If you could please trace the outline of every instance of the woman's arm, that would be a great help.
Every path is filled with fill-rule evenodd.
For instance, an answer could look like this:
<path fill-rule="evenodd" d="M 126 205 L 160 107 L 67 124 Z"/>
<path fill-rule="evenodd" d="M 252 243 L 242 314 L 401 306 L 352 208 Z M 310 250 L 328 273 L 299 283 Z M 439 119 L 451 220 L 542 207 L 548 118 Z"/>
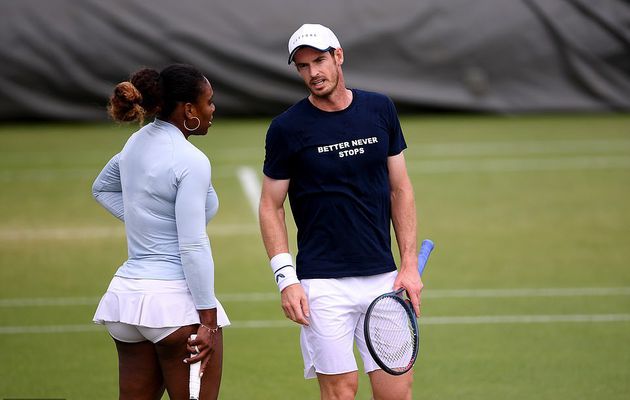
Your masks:
<path fill-rule="evenodd" d="M 116 154 L 106 165 L 93 183 L 92 190 L 93 197 L 107 210 L 118 219 L 124 222 L 124 208 L 120 176 L 119 163 L 120 154 Z"/>

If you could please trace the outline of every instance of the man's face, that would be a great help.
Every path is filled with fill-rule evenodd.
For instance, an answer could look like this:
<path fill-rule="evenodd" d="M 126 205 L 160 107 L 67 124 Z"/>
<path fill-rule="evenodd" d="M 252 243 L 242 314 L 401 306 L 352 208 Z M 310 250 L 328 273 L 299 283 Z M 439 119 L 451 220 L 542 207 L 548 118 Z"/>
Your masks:
<path fill-rule="evenodd" d="M 341 49 L 335 49 L 332 55 L 329 51 L 320 51 L 306 46 L 299 49 L 295 54 L 293 60 L 298 71 L 312 95 L 319 97 L 328 97 L 337 87 L 341 71 L 342 53 Z"/>

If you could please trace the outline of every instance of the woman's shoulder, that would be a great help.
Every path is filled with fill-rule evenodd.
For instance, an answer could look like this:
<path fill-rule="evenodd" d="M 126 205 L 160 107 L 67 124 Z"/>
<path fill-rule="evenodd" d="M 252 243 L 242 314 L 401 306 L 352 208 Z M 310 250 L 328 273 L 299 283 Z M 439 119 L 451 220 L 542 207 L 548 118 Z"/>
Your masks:
<path fill-rule="evenodd" d="M 199 166 L 207 166 L 209 169 L 210 162 L 206 154 L 198 148 L 193 144 L 185 140 L 181 142 L 175 147 L 173 156 L 175 161 L 180 164 L 184 165 Z"/>

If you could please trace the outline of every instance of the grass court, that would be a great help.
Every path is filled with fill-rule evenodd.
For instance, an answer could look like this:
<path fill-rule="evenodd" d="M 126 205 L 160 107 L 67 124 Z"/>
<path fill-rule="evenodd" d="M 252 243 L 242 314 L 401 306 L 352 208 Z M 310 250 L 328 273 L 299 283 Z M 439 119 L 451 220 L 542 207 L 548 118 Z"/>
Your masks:
<path fill-rule="evenodd" d="M 430 237 L 437 244 L 424 276 L 420 356 L 415 368 L 414 399 L 434 399 L 628 399 L 630 395 L 630 114 L 600 115 L 486 116 L 401 116 L 408 147 L 405 153 L 417 200 L 420 239 Z M 0 129 L 0 398 L 117 399 L 117 360 L 114 345 L 104 329 L 91 324 L 92 314 L 114 271 L 127 258 L 123 226 L 91 198 L 91 183 L 107 160 L 120 149 L 135 127 L 110 124 L 4 124 Z M 206 137 L 191 138 L 209 157 L 213 167 L 213 182 L 221 200 L 218 214 L 208 227 L 216 268 L 216 291 L 234 325 L 224 330 L 225 352 L 221 399 L 318 399 L 317 382 L 303 380 L 298 328 L 285 319 L 261 241 L 254 206 L 264 153 L 264 138 L 269 119 L 217 119 Z M 368 380 L 361 372 L 358 399 L 370 399 Z"/>

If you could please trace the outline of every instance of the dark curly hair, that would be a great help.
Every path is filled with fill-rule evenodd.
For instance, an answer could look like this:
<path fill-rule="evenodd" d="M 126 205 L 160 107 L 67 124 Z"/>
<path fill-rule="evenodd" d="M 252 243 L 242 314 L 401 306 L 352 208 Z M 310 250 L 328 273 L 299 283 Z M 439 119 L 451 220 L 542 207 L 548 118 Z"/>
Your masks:
<path fill-rule="evenodd" d="M 155 115 L 164 119 L 168 119 L 179 102 L 195 102 L 201 93 L 205 79 L 202 73 L 193 66 L 184 64 L 172 64 L 159 72 L 151 68 L 143 68 L 133 74 L 129 80 L 118 84 L 109 100 L 108 111 L 110 116 L 116 121 L 123 122 L 137 121 L 143 123 L 145 116 Z"/>

